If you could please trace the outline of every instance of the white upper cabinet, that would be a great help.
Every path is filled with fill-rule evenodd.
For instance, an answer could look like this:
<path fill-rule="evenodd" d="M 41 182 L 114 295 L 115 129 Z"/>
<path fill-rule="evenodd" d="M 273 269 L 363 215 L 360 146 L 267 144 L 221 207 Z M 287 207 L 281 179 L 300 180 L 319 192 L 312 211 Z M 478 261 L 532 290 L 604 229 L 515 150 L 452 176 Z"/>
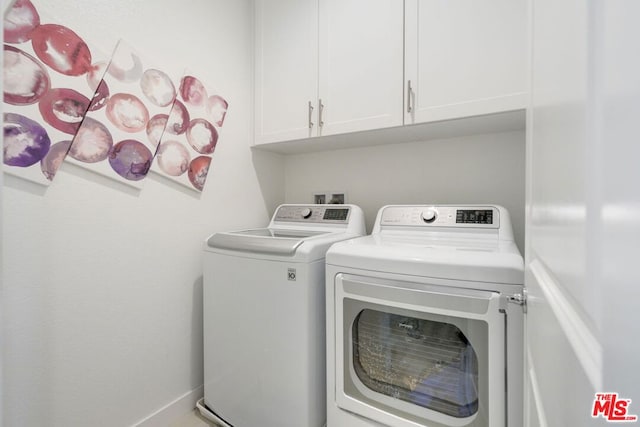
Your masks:
<path fill-rule="evenodd" d="M 453 1 L 437 0 L 405 0 L 405 119 L 404 124 L 420 123 L 523 109 L 527 106 L 527 98 L 528 8 L 526 0 L 457 0 Z"/>
<path fill-rule="evenodd" d="M 255 84 L 255 143 L 260 144 L 402 125 L 403 37 L 403 1 L 393 0 L 255 0 L 256 45 Z"/>
<path fill-rule="evenodd" d="M 319 89 L 318 96 L 322 103 L 322 124 L 319 135 L 329 135 L 403 125 L 402 105 L 403 99 L 403 2 L 398 0 L 320 0 L 319 39 Z"/>
<path fill-rule="evenodd" d="M 316 122 L 309 117 L 309 102 L 314 108 L 317 104 L 318 72 L 317 60 L 318 44 L 318 0 L 255 0 L 255 143 L 260 144 L 278 141 L 307 138 L 316 134 L 315 126 L 309 126 L 309 122 Z"/>
<path fill-rule="evenodd" d="M 528 0 L 255 0 L 255 144 L 274 150 L 294 148 L 298 141 L 320 136 L 339 135 L 340 146 L 348 147 L 351 141 L 344 134 L 447 120 L 468 118 L 525 109 L 527 104 Z M 421 131 L 429 132 L 425 125 L 405 133 L 415 140 L 421 140 Z M 304 141 L 305 146 L 315 149 L 328 138 L 318 141 Z M 371 135 L 361 137 L 372 141 Z"/>

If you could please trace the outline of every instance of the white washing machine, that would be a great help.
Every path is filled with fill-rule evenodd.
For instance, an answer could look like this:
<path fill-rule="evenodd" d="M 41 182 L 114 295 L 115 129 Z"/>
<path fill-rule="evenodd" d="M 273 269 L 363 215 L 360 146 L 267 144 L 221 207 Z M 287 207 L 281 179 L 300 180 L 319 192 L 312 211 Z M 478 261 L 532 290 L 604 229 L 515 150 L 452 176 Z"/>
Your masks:
<path fill-rule="evenodd" d="M 498 205 L 448 206 L 386 206 L 379 210 L 372 235 L 334 244 L 327 254 L 327 427 L 417 426 L 440 427 L 518 427 L 522 426 L 523 364 L 523 319 L 524 315 L 523 260 L 515 244 L 508 212 Z"/>
<path fill-rule="evenodd" d="M 205 245 L 203 273 L 204 345 L 204 401 L 197 405 L 203 415 L 220 423 L 236 427 L 322 427 L 326 421 L 325 346 L 325 253 L 333 243 L 365 234 L 364 217 L 361 209 L 353 205 L 280 205 L 267 228 L 217 233 L 208 238 Z"/>

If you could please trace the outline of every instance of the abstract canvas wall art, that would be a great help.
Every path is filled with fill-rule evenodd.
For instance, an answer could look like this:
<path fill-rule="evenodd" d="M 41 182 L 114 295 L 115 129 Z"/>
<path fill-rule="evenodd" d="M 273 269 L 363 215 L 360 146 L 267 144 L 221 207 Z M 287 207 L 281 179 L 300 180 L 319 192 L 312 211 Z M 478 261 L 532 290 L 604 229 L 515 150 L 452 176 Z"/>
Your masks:
<path fill-rule="evenodd" d="M 166 120 L 166 127 L 159 144 L 157 154 L 151 170 L 196 191 L 202 191 L 206 181 L 214 152 L 221 137 L 221 128 L 224 123 L 228 107 L 227 101 L 219 95 L 210 87 L 206 87 L 201 80 L 193 76 L 193 73 L 187 71 L 180 81 L 177 95 L 168 118 L 156 117 L 158 121 Z"/>
<path fill-rule="evenodd" d="M 71 141 L 91 104 L 95 90 L 90 81 L 100 81 L 106 67 L 106 56 L 88 45 L 85 40 L 68 27 L 52 23 L 41 23 L 47 20 L 41 16 L 29 0 L 18 0 L 7 12 L 4 19 L 3 116 L 4 138 L 4 171 L 39 184 L 48 185 L 54 177 L 71 144 Z"/>
<path fill-rule="evenodd" d="M 43 18 L 30 0 L 17 0 L 7 12 L 4 21 L 4 147 L 4 172 L 47 186 L 54 178 L 63 160 L 136 188 L 141 188 L 144 179 L 150 170 L 197 192 L 203 190 L 216 146 L 222 138 L 222 130 L 229 105 L 227 100 L 187 70 L 179 80 L 154 66 L 131 46 L 122 40 L 118 42 L 110 58 L 99 52 L 71 29 Z"/>
<path fill-rule="evenodd" d="M 149 170 L 165 125 L 160 118 L 168 117 L 176 95 L 176 89 L 171 78 L 165 73 L 154 67 L 129 45 L 121 40 L 114 51 L 103 78 L 99 83 L 93 102 L 80 126 L 69 151 L 69 160 L 95 172 L 140 189 Z"/>

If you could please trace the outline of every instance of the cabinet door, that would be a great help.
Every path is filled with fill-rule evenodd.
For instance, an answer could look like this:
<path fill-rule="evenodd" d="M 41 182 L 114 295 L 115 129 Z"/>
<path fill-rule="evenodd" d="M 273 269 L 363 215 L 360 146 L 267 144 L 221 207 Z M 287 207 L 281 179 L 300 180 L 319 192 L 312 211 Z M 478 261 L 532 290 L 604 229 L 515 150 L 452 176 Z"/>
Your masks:
<path fill-rule="evenodd" d="M 309 115 L 309 102 L 313 106 L 315 115 L 317 103 L 318 8 L 318 0 L 255 0 L 255 144 L 303 138 L 316 134 L 315 118 Z"/>
<path fill-rule="evenodd" d="M 396 0 L 320 0 L 320 16 L 319 97 L 323 105 L 321 135 L 328 135 L 402 125 L 403 80 L 403 2 Z"/>
<path fill-rule="evenodd" d="M 406 68 L 405 91 L 409 91 L 408 82 L 411 86 L 410 102 L 412 109 L 408 112 L 405 104 L 405 124 L 416 123 L 470 116 L 525 108 L 527 100 L 526 88 L 527 40 L 527 0 L 406 0 L 405 22 L 406 28 Z"/>

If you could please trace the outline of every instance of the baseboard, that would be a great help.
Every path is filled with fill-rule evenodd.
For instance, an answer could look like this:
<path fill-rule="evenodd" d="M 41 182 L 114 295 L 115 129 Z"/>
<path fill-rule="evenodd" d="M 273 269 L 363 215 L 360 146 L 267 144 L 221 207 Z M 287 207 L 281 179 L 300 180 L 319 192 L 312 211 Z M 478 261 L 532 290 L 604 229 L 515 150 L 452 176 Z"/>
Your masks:
<path fill-rule="evenodd" d="M 166 427 L 194 409 L 198 400 L 202 398 L 204 394 L 204 387 L 201 385 L 195 389 L 184 394 L 147 417 L 133 425 L 133 427 Z"/>

